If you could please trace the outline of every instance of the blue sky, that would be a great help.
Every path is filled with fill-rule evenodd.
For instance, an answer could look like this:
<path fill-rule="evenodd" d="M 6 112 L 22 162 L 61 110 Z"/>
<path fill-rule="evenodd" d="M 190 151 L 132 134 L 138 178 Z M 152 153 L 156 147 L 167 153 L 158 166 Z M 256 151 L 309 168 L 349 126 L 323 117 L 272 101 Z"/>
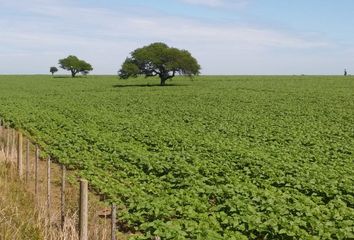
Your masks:
<path fill-rule="evenodd" d="M 91 63 L 94 68 L 93 74 L 115 74 L 126 57 L 136 48 L 155 42 L 164 42 L 171 46 L 189 50 L 198 60 L 202 67 L 202 74 L 342 74 L 344 68 L 354 72 L 354 1 L 350 0 L 174 0 L 44 0 L 23 0 L 9 1 L 0 0 L 0 74 L 19 74 L 48 73 L 49 67 L 57 65 L 58 59 L 73 54 Z"/>

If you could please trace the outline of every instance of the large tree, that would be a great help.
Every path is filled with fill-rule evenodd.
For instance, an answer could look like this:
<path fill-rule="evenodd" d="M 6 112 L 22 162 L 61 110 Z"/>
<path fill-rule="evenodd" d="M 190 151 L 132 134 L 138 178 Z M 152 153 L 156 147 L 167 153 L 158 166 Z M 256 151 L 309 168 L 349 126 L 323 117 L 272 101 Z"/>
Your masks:
<path fill-rule="evenodd" d="M 177 74 L 188 76 L 198 75 L 200 71 L 200 66 L 197 61 L 188 51 L 170 47 L 163 43 L 153 43 L 149 45 L 139 48 L 132 52 L 130 57 L 126 58 L 119 72 L 120 78 L 125 79 L 132 77 L 136 77 L 139 75 L 144 75 L 147 77 L 158 76 L 160 79 L 160 84 L 165 86 L 166 80 L 173 78 Z"/>
<path fill-rule="evenodd" d="M 81 60 L 75 56 L 71 55 L 67 57 L 59 60 L 59 63 L 60 67 L 71 72 L 72 77 L 75 77 L 77 73 L 82 72 L 88 72 L 93 70 L 92 66 L 88 63 L 83 60 Z"/>

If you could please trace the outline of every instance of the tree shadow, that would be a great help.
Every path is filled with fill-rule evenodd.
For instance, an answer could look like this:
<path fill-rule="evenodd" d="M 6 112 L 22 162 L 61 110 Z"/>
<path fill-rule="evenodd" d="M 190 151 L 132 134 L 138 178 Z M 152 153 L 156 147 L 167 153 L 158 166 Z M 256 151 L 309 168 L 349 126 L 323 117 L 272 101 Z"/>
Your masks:
<path fill-rule="evenodd" d="M 55 76 L 52 76 L 52 78 L 73 78 L 70 76 L 64 76 L 59 75 Z"/>
<path fill-rule="evenodd" d="M 117 84 L 112 86 L 115 88 L 138 88 L 143 87 L 141 88 L 150 87 L 176 87 L 189 86 L 185 84 L 167 84 L 162 86 L 159 84 Z"/>
<path fill-rule="evenodd" d="M 59 78 L 75 79 L 86 79 L 89 77 L 87 76 L 83 76 L 79 75 L 78 77 L 78 75 L 74 77 L 73 77 L 69 75 L 55 75 L 51 77 L 53 78 L 57 78 L 61 79 Z"/>

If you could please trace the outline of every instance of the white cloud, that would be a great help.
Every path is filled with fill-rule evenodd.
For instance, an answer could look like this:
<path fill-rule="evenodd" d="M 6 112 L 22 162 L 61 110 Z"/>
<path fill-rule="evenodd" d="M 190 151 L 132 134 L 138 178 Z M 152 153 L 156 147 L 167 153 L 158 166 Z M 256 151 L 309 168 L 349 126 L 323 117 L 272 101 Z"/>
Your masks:
<path fill-rule="evenodd" d="M 181 1 L 188 4 L 198 5 L 210 7 L 242 7 L 246 6 L 249 2 L 251 0 L 179 0 Z"/>
<path fill-rule="evenodd" d="M 222 6 L 224 3 L 224 1 L 222 0 L 182 0 L 182 1 L 190 4 L 203 5 L 214 7 L 218 6 Z"/>

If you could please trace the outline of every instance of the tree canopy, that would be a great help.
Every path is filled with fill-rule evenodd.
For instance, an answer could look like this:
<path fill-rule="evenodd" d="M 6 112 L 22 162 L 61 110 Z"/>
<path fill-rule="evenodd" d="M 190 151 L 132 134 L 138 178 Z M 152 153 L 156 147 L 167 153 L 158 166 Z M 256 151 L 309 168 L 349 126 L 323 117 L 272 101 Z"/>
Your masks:
<path fill-rule="evenodd" d="M 81 60 L 75 56 L 71 55 L 67 57 L 59 60 L 59 63 L 60 67 L 71 72 L 72 77 L 75 77 L 77 73 L 81 72 L 85 72 L 87 74 L 88 72 L 93 70 L 92 66 L 88 63 L 83 60 Z"/>
<path fill-rule="evenodd" d="M 176 48 L 170 47 L 163 43 L 151 43 L 153 44 L 139 48 L 132 52 L 130 57 L 126 58 L 119 72 L 120 78 L 125 79 L 132 77 L 136 77 L 139 75 L 144 75 L 147 77 L 158 76 L 160 79 L 160 84 L 165 85 L 166 81 L 173 78 L 177 74 L 191 77 L 200 73 L 200 66 L 195 58 L 186 50 L 181 50 Z"/>
<path fill-rule="evenodd" d="M 58 71 L 58 68 L 54 66 L 52 66 L 51 68 L 50 66 L 50 71 L 53 76 L 54 74 L 54 73 Z"/>

